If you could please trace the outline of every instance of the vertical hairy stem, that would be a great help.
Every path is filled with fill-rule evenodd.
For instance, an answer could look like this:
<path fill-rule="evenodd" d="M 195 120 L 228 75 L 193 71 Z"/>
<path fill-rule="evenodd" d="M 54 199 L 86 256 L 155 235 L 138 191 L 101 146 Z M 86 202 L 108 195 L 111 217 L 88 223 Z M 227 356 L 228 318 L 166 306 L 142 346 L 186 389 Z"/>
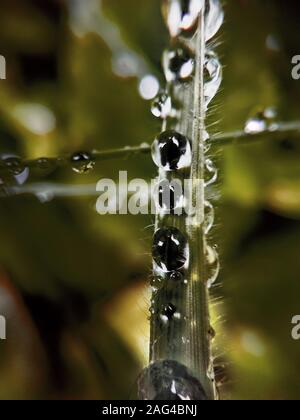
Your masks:
<path fill-rule="evenodd" d="M 190 331 L 189 367 L 196 377 L 198 377 L 209 399 L 215 398 L 213 383 L 208 376 L 209 366 L 211 362 L 210 335 L 209 334 L 210 326 L 208 304 L 208 292 L 206 282 L 207 277 L 205 268 L 206 264 L 204 223 L 205 207 L 205 144 L 206 138 L 205 121 L 206 115 L 204 93 L 204 71 L 205 49 L 205 34 L 204 9 L 200 13 L 197 35 L 196 46 L 194 92 L 193 121 L 193 133 L 192 138 L 193 154 L 191 172 L 193 203 L 195 207 L 195 216 L 189 221 L 187 229 L 190 246 L 190 266 L 187 298 L 188 306 L 188 317 L 192 321 L 188 324 Z"/>
<path fill-rule="evenodd" d="M 189 2 L 183 2 L 179 0 L 166 0 L 168 7 L 168 23 L 170 32 L 174 39 L 175 48 L 164 54 L 164 68 L 168 84 L 168 91 L 175 103 L 181 104 L 177 120 L 165 118 L 163 122 L 163 132 L 154 143 L 154 161 L 159 167 L 159 180 L 166 179 L 170 182 L 176 180 L 189 181 L 191 207 L 182 213 L 159 211 L 156 217 L 156 232 L 153 243 L 154 273 L 152 285 L 150 353 L 150 367 L 143 372 L 139 385 L 141 397 L 147 399 L 186 399 L 216 399 L 216 391 L 212 373 L 211 332 L 209 313 L 209 277 L 206 236 L 205 210 L 207 203 L 205 195 L 205 182 L 207 162 L 206 155 L 208 136 L 205 125 L 207 106 L 216 94 L 221 81 L 221 67 L 215 53 L 208 50 L 207 42 L 218 30 L 223 19 L 223 13 L 218 0 L 198 0 L 198 9 L 194 16 Z M 181 37 L 181 29 L 186 26 L 187 20 L 192 22 L 190 29 L 195 33 L 190 37 Z M 174 156 L 181 156 L 181 152 L 186 160 L 186 165 L 174 164 Z M 186 77 L 191 56 L 193 55 L 193 78 Z M 186 140 L 191 146 L 191 156 L 189 160 L 189 146 L 185 146 Z M 169 157 L 173 168 L 165 164 Z"/>

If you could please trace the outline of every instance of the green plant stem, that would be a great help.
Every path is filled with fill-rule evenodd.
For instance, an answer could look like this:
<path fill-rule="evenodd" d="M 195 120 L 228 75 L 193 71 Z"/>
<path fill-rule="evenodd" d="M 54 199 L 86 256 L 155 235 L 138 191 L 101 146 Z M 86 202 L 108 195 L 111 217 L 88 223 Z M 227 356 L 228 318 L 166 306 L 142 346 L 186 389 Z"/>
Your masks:
<path fill-rule="evenodd" d="M 205 205 L 205 142 L 206 128 L 205 126 L 206 114 L 204 95 L 204 72 L 205 50 L 205 34 L 204 9 L 200 14 L 197 34 L 196 49 L 196 63 L 194 87 L 194 96 L 192 138 L 192 144 L 193 156 L 190 176 L 192 180 L 192 195 L 193 207 L 197 209 L 195 215 L 188 218 L 187 231 L 190 247 L 190 264 L 188 276 L 187 297 L 188 318 L 190 321 L 187 325 L 190 339 L 189 346 L 189 367 L 193 373 L 199 380 L 206 393 L 207 397 L 211 400 L 215 399 L 215 394 L 214 385 L 208 376 L 209 369 L 211 361 L 211 344 L 208 332 L 210 328 L 210 322 L 208 302 L 209 302 L 208 291 L 206 281 L 206 266 L 204 221 Z M 201 196 L 198 201 L 199 192 Z"/>

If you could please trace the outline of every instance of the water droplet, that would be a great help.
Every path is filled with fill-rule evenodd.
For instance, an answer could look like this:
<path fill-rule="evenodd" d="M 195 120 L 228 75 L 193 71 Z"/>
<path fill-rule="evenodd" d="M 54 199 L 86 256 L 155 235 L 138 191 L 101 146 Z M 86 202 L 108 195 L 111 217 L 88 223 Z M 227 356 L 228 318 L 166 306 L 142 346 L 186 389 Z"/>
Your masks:
<path fill-rule="evenodd" d="M 36 164 L 37 168 L 43 171 L 43 172 L 50 173 L 56 169 L 57 168 L 57 164 L 55 160 L 56 159 L 43 158 L 39 158 L 36 162 Z"/>
<path fill-rule="evenodd" d="M 220 271 L 220 262 L 219 255 L 217 251 L 216 247 L 207 246 L 206 251 L 207 260 L 208 264 L 208 275 L 207 284 L 208 288 L 212 287 L 216 281 L 219 275 Z"/>
<path fill-rule="evenodd" d="M 190 339 L 184 336 L 182 338 L 182 343 L 185 344 L 189 344 L 190 343 Z"/>
<path fill-rule="evenodd" d="M 150 305 L 149 311 L 151 315 L 155 315 L 155 309 L 153 305 L 151 307 Z"/>
<path fill-rule="evenodd" d="M 222 25 L 224 21 L 224 13 L 220 0 L 206 0 L 205 11 L 205 35 L 206 41 L 208 41 L 216 35 Z"/>
<path fill-rule="evenodd" d="M 164 272 L 176 271 L 180 269 L 188 262 L 189 254 L 189 249 L 186 237 L 177 229 L 172 227 L 164 228 L 157 230 L 154 236 L 152 250 L 153 258 L 158 267 Z"/>
<path fill-rule="evenodd" d="M 208 235 L 208 234 L 211 230 L 213 228 L 215 217 L 215 211 L 213 206 L 210 202 L 206 201 L 205 202 L 205 234 Z"/>
<path fill-rule="evenodd" d="M 166 304 L 168 305 L 163 306 L 161 312 L 160 317 L 163 322 L 167 322 L 172 320 L 177 311 L 176 307 L 171 303 Z"/>
<path fill-rule="evenodd" d="M 2 161 L 2 165 L 1 165 L 8 175 L 8 179 L 5 179 L 5 174 L 3 180 L 4 185 L 6 182 L 10 183 L 12 182 L 17 184 L 22 185 L 26 182 L 29 176 L 29 170 L 24 164 L 21 159 L 14 155 L 10 154 L 2 154 L 0 157 L 0 161 Z"/>
<path fill-rule="evenodd" d="M 217 168 L 211 159 L 206 159 L 206 168 L 210 176 L 209 180 L 205 182 L 205 187 L 207 187 L 213 184 L 217 181 L 218 177 L 218 170 Z"/>
<path fill-rule="evenodd" d="M 191 375 L 187 368 L 175 361 L 163 360 L 150 364 L 150 366 L 143 371 L 138 380 L 139 399 L 144 400 L 164 401 L 177 400 L 192 400 L 199 401 L 207 400 L 205 393 L 199 381 Z"/>
<path fill-rule="evenodd" d="M 164 71 L 167 82 L 182 81 L 186 80 L 193 74 L 194 68 L 194 58 L 190 50 L 184 47 L 180 47 L 173 50 L 166 51 L 163 55 L 163 63 Z"/>
<path fill-rule="evenodd" d="M 262 114 L 257 114 L 256 116 L 251 118 L 246 122 L 245 129 L 244 129 L 246 133 L 251 134 L 258 133 L 266 131 L 268 127 L 268 123 L 266 119 L 264 118 Z"/>
<path fill-rule="evenodd" d="M 154 285 L 153 286 L 152 284 L 151 289 L 153 293 L 154 294 L 158 292 L 159 290 L 159 288 Z"/>
<path fill-rule="evenodd" d="M 73 165 L 73 169 L 75 173 L 83 174 L 87 173 L 93 169 L 95 165 L 95 161 L 94 160 L 88 152 L 78 152 L 74 154 L 73 154 L 71 158 L 71 161 Z"/>
<path fill-rule="evenodd" d="M 206 52 L 205 65 L 205 73 L 204 90 L 206 109 L 210 103 L 214 98 L 219 90 L 222 82 L 222 67 L 220 62 L 217 56 L 213 51 Z"/>
<path fill-rule="evenodd" d="M 183 281 L 184 277 L 182 273 L 178 271 L 175 271 L 171 273 L 169 277 L 171 281 L 178 282 L 178 283 Z"/>
<path fill-rule="evenodd" d="M 163 287 L 164 283 L 164 278 L 159 271 L 158 273 L 157 271 L 151 280 L 151 287 L 153 294 L 155 294 Z"/>
<path fill-rule="evenodd" d="M 153 102 L 152 104 L 151 111 L 154 116 L 158 118 L 165 119 L 172 115 L 172 100 L 170 96 L 165 93 L 161 93 Z"/>
<path fill-rule="evenodd" d="M 155 164 L 162 169 L 166 171 L 170 171 L 177 170 L 189 167 L 191 164 L 192 155 L 190 142 L 186 137 L 173 130 L 169 130 L 162 133 L 156 138 L 153 144 L 152 149 L 152 157 Z"/>
<path fill-rule="evenodd" d="M 277 116 L 277 112 L 275 108 L 271 107 L 269 107 L 262 111 L 257 112 L 253 117 L 249 118 L 246 122 L 244 130 L 246 134 L 254 134 L 263 132 L 268 130 L 272 131 L 273 129 L 277 127 L 276 122 Z"/>
<path fill-rule="evenodd" d="M 16 157 L 9 157 L 5 159 L 5 166 L 6 168 L 12 175 L 17 176 L 21 174 L 24 170 L 25 169 L 20 159 Z"/>
<path fill-rule="evenodd" d="M 175 37 L 182 33 L 186 31 L 190 31 L 195 28 L 199 14 L 203 7 L 206 0 L 167 0 L 164 2 L 164 6 L 167 25 L 171 36 Z"/>

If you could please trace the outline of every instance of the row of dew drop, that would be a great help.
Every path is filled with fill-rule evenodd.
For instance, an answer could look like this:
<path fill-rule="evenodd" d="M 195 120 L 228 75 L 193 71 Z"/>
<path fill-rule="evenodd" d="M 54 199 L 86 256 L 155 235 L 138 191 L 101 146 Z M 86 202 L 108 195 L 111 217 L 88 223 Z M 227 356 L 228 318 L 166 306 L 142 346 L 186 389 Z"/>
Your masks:
<path fill-rule="evenodd" d="M 154 100 L 151 110 L 154 116 L 163 120 L 163 132 L 157 136 L 152 146 L 152 159 L 159 169 L 160 174 L 184 170 L 191 167 L 193 155 L 190 139 L 173 129 L 166 130 L 167 124 L 172 125 L 172 120 L 180 119 L 180 110 L 173 107 L 172 94 L 172 86 L 178 83 L 183 83 L 193 77 L 195 70 L 195 59 L 193 49 L 195 35 L 199 20 L 200 13 L 205 7 L 205 35 L 207 41 L 217 33 L 223 21 L 223 13 L 219 1 L 192 0 L 188 1 L 169 0 L 164 2 L 164 10 L 167 23 L 171 36 L 176 39 L 176 46 L 163 54 L 163 65 L 167 88 Z M 176 399 L 200 400 L 208 399 L 200 382 L 189 373 L 186 367 L 177 362 L 165 360 L 152 363 L 143 373 L 139 381 L 139 391 L 142 399 Z M 163 277 L 165 284 L 169 282 L 187 284 L 184 273 L 189 263 L 189 243 L 185 235 L 175 227 L 166 226 L 157 229 L 153 237 L 152 252 L 154 263 L 154 272 L 157 277 Z M 205 80 L 204 89 L 205 111 L 219 89 L 222 79 L 222 69 L 219 61 L 215 53 L 210 50 L 205 53 Z M 180 310 L 172 302 L 164 303 L 157 314 L 155 308 L 155 295 L 158 290 L 154 284 L 153 290 L 154 296 L 150 310 L 151 314 L 165 324 L 184 318 Z M 169 212 L 182 205 L 183 201 L 174 196 L 174 191 L 167 181 L 165 185 L 161 179 L 160 184 L 160 207 Z M 215 282 L 219 271 L 218 255 L 215 249 L 207 246 L 207 257 L 208 263 L 215 267 L 208 284 L 209 287 Z M 214 224 L 214 209 L 211 203 L 205 201 L 206 217 L 204 231 L 207 235 Z M 205 183 L 206 187 L 217 181 L 217 170 L 212 161 L 207 158 L 206 163 L 206 170 L 210 177 Z M 214 338 L 215 334 L 212 327 L 208 332 L 210 338 Z M 207 376 L 213 379 L 212 370 L 210 366 Z M 209 136 L 206 132 L 207 152 L 209 149 Z M 170 197 L 167 206 L 163 201 L 163 197 Z M 165 187 L 169 189 L 168 194 L 163 191 Z"/>
<path fill-rule="evenodd" d="M 223 12 L 218 1 L 207 2 L 201 1 L 173 1 L 165 1 L 165 16 L 172 38 L 184 34 L 185 37 L 193 40 L 200 11 L 206 4 L 206 41 L 214 36 L 223 22 Z M 164 228 L 156 232 L 153 243 L 153 255 L 155 263 L 164 272 L 173 272 L 170 277 L 179 279 L 183 275 L 178 275 L 175 270 L 180 270 L 185 266 L 188 260 L 188 244 L 185 238 L 177 228 Z M 174 130 L 169 130 L 161 133 L 155 140 L 152 147 L 152 156 L 155 164 L 164 171 L 175 171 L 190 167 L 192 159 L 192 153 L 190 140 Z M 183 44 L 163 53 L 163 66 L 167 84 L 179 82 L 183 82 L 194 74 L 194 53 Z M 213 51 L 207 51 L 205 62 L 205 82 L 204 91 L 206 108 L 216 94 L 220 86 L 222 78 L 221 66 L 217 57 Z M 162 92 L 152 103 L 152 111 L 153 115 L 164 120 L 180 116 L 180 111 L 173 108 L 171 95 L 167 92 Z M 214 209 L 210 202 L 206 202 L 207 214 L 205 232 L 207 235 L 214 224 Z M 217 170 L 212 161 L 207 158 L 206 163 L 207 172 L 212 176 L 206 181 L 206 187 L 217 181 Z M 182 201 L 175 198 L 172 188 L 169 192 L 171 205 L 166 207 L 160 198 L 160 206 L 167 211 L 174 210 Z M 208 248 L 208 262 L 214 262 L 218 259 L 214 249 Z M 169 310 L 173 305 L 169 304 L 167 320 L 175 312 Z M 169 195 L 163 193 L 164 186 L 160 186 L 161 197 Z M 215 272 L 210 281 L 211 285 L 217 276 Z"/>

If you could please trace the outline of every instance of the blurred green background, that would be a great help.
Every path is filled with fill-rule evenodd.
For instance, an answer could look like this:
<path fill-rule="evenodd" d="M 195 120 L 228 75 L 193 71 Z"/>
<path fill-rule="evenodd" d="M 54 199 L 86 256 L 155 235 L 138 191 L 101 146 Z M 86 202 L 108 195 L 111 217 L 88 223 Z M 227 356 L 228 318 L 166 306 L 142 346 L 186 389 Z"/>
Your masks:
<path fill-rule="evenodd" d="M 98 163 L 91 173 L 84 175 L 76 174 L 68 166 L 43 177 L 31 171 L 23 188 L 40 182 L 39 194 L 25 194 L 0 198 L 0 314 L 7 318 L 7 341 L 0 341 L 0 399 L 31 399 L 48 398 L 71 399 L 127 399 L 132 395 L 136 378 L 147 361 L 148 317 L 147 308 L 149 296 L 147 285 L 151 270 L 150 252 L 153 216 L 99 216 L 96 211 L 96 182 L 102 178 L 118 179 L 118 170 L 128 170 L 130 178 L 154 178 L 156 171 L 148 155 Z M 68 154 L 78 150 L 107 149 L 152 142 L 161 124 L 151 116 L 149 103 L 139 94 L 139 81 L 144 74 L 153 74 L 164 85 L 159 57 L 169 40 L 162 17 L 159 0 L 0 0 L 0 53 L 7 59 L 7 80 L 0 82 L 0 153 L 30 158 Z M 300 313 L 300 245 L 300 141 L 295 136 L 282 136 L 280 140 L 226 147 L 216 155 L 221 175 L 218 189 L 211 192 L 218 212 L 213 241 L 219 246 L 222 259 L 220 285 L 213 290 L 213 317 L 218 335 L 215 346 L 217 378 L 221 385 L 221 397 L 225 399 L 298 399 L 300 395 L 300 343 L 291 339 L 291 318 Z M 299 4 L 291 0 L 229 0 L 225 3 L 226 21 L 218 40 L 220 57 L 224 65 L 224 83 L 209 118 L 218 132 L 242 129 L 246 120 L 258 110 L 271 106 L 278 108 L 278 120 L 289 121 L 299 118 L 300 83 L 291 78 L 291 57 L 300 53 L 300 33 L 298 29 Z M 45 184 L 62 188 L 60 196 L 45 194 Z M 91 188 L 93 192 L 67 195 L 71 185 L 81 191 Z M 1 184 L 12 183 L 0 175 Z"/>

